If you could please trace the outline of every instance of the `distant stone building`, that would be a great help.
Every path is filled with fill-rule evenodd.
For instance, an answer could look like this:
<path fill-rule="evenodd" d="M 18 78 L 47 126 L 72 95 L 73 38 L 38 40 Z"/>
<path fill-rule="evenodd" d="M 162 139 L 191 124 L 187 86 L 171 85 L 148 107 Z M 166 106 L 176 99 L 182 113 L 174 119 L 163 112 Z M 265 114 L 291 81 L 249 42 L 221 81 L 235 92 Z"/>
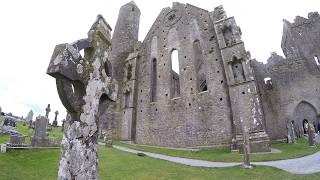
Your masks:
<path fill-rule="evenodd" d="M 105 64 L 105 73 L 116 80 L 118 84 L 118 93 L 116 101 L 108 106 L 99 106 L 99 123 L 103 133 L 111 129 L 113 138 L 147 145 L 177 147 L 196 148 L 230 146 L 234 149 L 239 149 L 243 140 L 243 129 L 249 129 L 251 151 L 270 151 L 269 141 L 285 139 L 288 135 L 287 128 L 289 123 L 293 124 L 298 135 L 304 133 L 303 124 L 307 122 L 315 124 L 319 123 L 320 102 L 319 95 L 320 18 L 318 13 L 310 13 L 308 19 L 297 17 L 294 23 L 284 22 L 284 28 L 282 46 L 286 59 L 273 53 L 266 65 L 250 58 L 250 52 L 245 50 L 244 44 L 241 38 L 241 31 L 233 17 L 228 17 L 221 6 L 217 7 L 211 12 L 188 4 L 174 3 L 172 8 L 164 8 L 160 13 L 142 43 L 138 41 L 140 10 L 133 1 L 121 7 L 111 42 L 112 47 Z M 86 48 L 84 58 L 89 57 L 92 49 Z M 174 55 L 178 57 L 176 62 Z"/>

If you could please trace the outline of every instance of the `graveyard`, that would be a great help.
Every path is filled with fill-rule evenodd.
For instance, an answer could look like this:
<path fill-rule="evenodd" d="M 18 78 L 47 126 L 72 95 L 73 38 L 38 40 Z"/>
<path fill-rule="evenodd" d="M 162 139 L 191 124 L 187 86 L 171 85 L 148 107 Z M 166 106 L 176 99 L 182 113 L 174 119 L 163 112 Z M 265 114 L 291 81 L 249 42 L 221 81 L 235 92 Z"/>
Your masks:
<path fill-rule="evenodd" d="M 292 174 L 275 168 L 263 166 L 255 166 L 252 170 L 248 171 L 244 170 L 241 166 L 224 168 L 203 168 L 186 166 L 173 163 L 148 157 L 141 157 L 103 146 L 99 146 L 99 173 L 100 179 L 204 179 L 212 179 L 212 177 L 223 179 L 228 176 L 228 179 L 267 179 L 291 179 L 295 180 L 302 179 L 310 180 L 320 178 L 320 173 L 305 175 Z M 1 166 L 0 176 L 4 179 L 49 179 L 57 179 L 57 174 L 60 151 L 59 149 L 53 149 L 51 150 L 17 150 L 4 154 L 0 154 L 0 168 Z M 216 153 L 211 153 L 209 154 L 213 155 Z"/>
<path fill-rule="evenodd" d="M 248 171 L 244 169 L 239 165 L 232 167 L 208 168 L 183 165 L 146 156 L 141 156 L 121 151 L 116 148 L 105 146 L 102 136 L 99 139 L 99 175 L 100 179 L 212 179 L 213 174 L 215 178 L 242 179 L 313 179 L 320 178 L 320 173 L 315 173 L 302 175 L 289 173 L 289 172 L 272 167 L 254 165 L 252 170 Z M 7 153 L 0 153 L 0 165 L 1 169 L 0 174 L 1 179 L 57 179 L 57 174 L 61 148 L 49 149 L 25 148 L 27 149 L 7 149 Z M 244 155 L 237 153 L 233 153 L 227 148 L 200 150 L 186 150 L 180 149 L 162 148 L 150 146 L 140 146 L 128 143 L 124 141 L 114 141 L 112 145 L 138 150 L 144 152 L 150 152 L 175 157 L 179 157 L 217 162 L 242 162 Z M 251 155 L 251 162 L 299 158 L 305 156 L 316 153 L 320 150 L 320 146 L 309 148 L 307 139 L 299 138 L 296 143 L 291 144 L 278 142 L 271 145 L 271 147 L 279 152 L 273 153 L 257 153 Z M 34 129 L 28 127 L 26 123 L 22 122 L 18 122 L 16 126 L 19 132 L 27 136 L 23 144 L 31 144 L 30 140 L 34 133 Z M 61 127 L 55 127 L 50 130 L 48 128 L 48 135 L 49 139 L 55 139 L 60 142 L 62 138 Z M 10 142 L 10 136 L 1 134 L 0 137 L 0 144 Z M 0 120 L 0 125 L 5 120 L 1 115 Z"/>
<path fill-rule="evenodd" d="M 255 53 L 271 47 L 261 40 L 262 46 L 244 46 L 249 30 L 239 25 L 246 24 L 241 17 L 233 16 L 235 4 L 208 6 L 208 2 L 190 3 L 170 2 L 171 6 L 159 10 L 158 16 L 150 16 L 150 27 L 145 26 L 143 20 L 149 16 L 141 11 L 156 7 L 145 7 L 141 0 L 109 6 L 107 16 L 95 13 L 95 21 L 84 18 L 99 6 L 88 5 L 84 11 L 69 9 L 68 3 L 59 7 L 60 13 L 43 3 L 47 11 L 41 12 L 46 21 L 41 21 L 29 17 L 25 22 L 42 22 L 44 30 L 50 25 L 52 31 L 31 41 L 21 41 L 26 49 L 36 45 L 38 53 L 32 53 L 32 57 L 42 59 L 33 65 L 30 57 L 30 68 L 25 68 L 25 61 L 20 61 L 16 71 L 24 75 L 17 78 L 5 68 L 0 73 L 5 72 L 7 76 L 0 75 L 0 83 L 5 88 L 0 88 L 0 180 L 39 180 L 72 180 L 125 179 L 152 180 L 156 179 L 193 180 L 222 179 L 233 180 L 268 180 L 272 179 L 295 180 L 311 180 L 320 179 L 320 36 L 320 14 L 313 9 L 304 8 L 305 17 L 298 15 L 291 20 L 286 20 L 292 12 L 279 11 L 274 21 L 284 18 L 281 25 L 282 33 L 276 36 L 280 51 L 270 51 L 269 55 L 259 60 L 254 58 Z M 262 39 L 274 37 L 269 31 L 277 26 L 269 25 L 270 29 L 262 28 L 254 32 Z M 266 22 L 261 20 L 250 15 L 250 24 Z M 142 38 L 138 38 L 140 30 L 145 31 Z M 77 27 L 78 19 L 86 20 Z M 248 5 L 236 5 L 247 10 Z M 49 42 L 32 44 L 41 40 Z M 56 8 L 59 3 L 50 5 Z M 270 2 L 269 7 L 273 8 L 274 4 Z M 22 86 L 23 93 L 18 92 Z"/>
<path fill-rule="evenodd" d="M 239 165 L 232 167 L 220 167 L 212 168 L 188 166 L 158 159 L 151 157 L 128 153 L 109 146 L 105 146 L 103 138 L 99 137 L 100 144 L 98 149 L 99 157 L 99 175 L 100 179 L 212 179 L 213 174 L 215 178 L 242 179 L 313 179 L 320 178 L 320 173 L 304 174 L 294 174 L 272 167 L 253 165 L 253 169 L 248 171 L 244 169 Z M 1 179 L 57 179 L 57 174 L 61 148 L 49 149 L 25 148 L 27 149 L 7 149 L 7 153 L 0 153 L 0 165 L 1 169 L 0 174 Z M 244 155 L 237 153 L 233 153 L 227 148 L 200 150 L 188 150 L 135 145 L 124 141 L 114 141 L 112 145 L 128 148 L 145 152 L 150 152 L 175 157 L 179 157 L 217 162 L 242 162 Z M 298 158 L 316 153 L 320 150 L 320 145 L 311 149 L 308 145 L 308 140 L 304 138 L 299 138 L 296 143 L 291 144 L 278 142 L 279 143 L 272 143 L 271 147 L 279 152 L 272 153 L 255 153 L 251 155 L 251 162 L 277 160 Z M 27 136 L 23 144 L 31 144 L 30 140 L 34 133 L 34 129 L 28 127 L 27 123 L 19 122 L 16 125 L 19 132 Z M 49 139 L 55 139 L 61 141 L 62 135 L 61 127 L 54 127 L 48 131 L 48 135 Z M 2 135 L 0 137 L 0 144 L 10 142 L 10 135 Z M 5 120 L 1 115 L 0 120 L 0 125 Z"/>

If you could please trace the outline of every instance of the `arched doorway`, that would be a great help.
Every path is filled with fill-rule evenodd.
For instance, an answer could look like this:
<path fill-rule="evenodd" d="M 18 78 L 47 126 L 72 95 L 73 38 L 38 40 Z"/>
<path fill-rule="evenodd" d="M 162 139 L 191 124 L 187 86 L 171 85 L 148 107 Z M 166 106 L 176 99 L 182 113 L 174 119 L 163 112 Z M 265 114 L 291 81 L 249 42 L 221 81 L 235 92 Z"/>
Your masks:
<path fill-rule="evenodd" d="M 318 124 L 317 112 L 313 105 L 308 102 L 304 101 L 301 101 L 297 106 L 294 111 L 294 119 L 296 127 L 295 127 L 297 131 L 298 135 L 298 136 L 302 136 L 302 135 L 307 133 L 307 130 L 305 126 L 306 123 L 317 124 Z"/>
<path fill-rule="evenodd" d="M 99 138 L 102 139 L 108 146 L 111 142 L 112 144 L 112 137 L 113 133 L 112 130 L 115 129 L 115 124 L 114 113 L 113 113 L 115 109 L 115 102 L 110 100 L 106 94 L 103 94 L 100 98 L 99 102 L 98 117 L 98 122 L 96 122 L 100 125 L 98 126 L 99 130 Z"/>

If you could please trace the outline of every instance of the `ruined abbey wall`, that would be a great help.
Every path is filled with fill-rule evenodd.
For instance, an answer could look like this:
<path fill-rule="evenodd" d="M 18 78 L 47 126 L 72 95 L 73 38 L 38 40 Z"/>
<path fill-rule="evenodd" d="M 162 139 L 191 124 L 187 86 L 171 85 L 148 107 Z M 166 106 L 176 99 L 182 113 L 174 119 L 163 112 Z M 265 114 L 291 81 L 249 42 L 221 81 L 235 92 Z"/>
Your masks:
<path fill-rule="evenodd" d="M 319 121 L 320 105 L 319 86 L 320 88 L 320 68 L 318 60 L 320 49 L 320 16 L 315 13 L 310 13 L 308 19 L 297 17 L 293 23 L 289 23 L 288 21 L 284 21 L 284 28 L 282 42 L 282 48 L 285 55 L 285 58 L 273 53 L 265 65 L 256 61 L 252 62 L 255 72 L 256 79 L 262 99 L 267 131 L 271 139 L 285 139 L 287 135 L 286 127 L 288 122 L 294 121 L 298 133 L 303 133 L 303 120 L 308 120 L 308 122 L 313 123 L 317 126 Z"/>
<path fill-rule="evenodd" d="M 208 11 L 189 5 L 175 3 L 172 8 L 164 8 L 153 25 L 145 39 L 141 48 L 141 56 L 138 67 L 138 88 L 136 142 L 140 144 L 145 144 L 165 146 L 182 147 L 225 145 L 231 143 L 231 127 L 230 106 L 227 93 L 226 81 L 220 51 L 217 42 L 213 22 Z M 179 67 L 180 71 L 179 82 L 180 87 L 172 85 L 174 82 L 172 70 L 171 54 L 173 50 L 177 50 L 179 58 Z M 206 80 L 207 90 L 200 89 L 200 75 Z M 202 67 L 200 72 L 195 65 L 201 61 Z M 154 86 L 151 81 L 157 81 Z M 179 93 L 175 92 L 179 88 Z"/>
<path fill-rule="evenodd" d="M 137 37 L 139 28 L 140 11 L 133 1 L 120 8 L 119 16 L 112 39 L 112 48 L 109 59 L 112 64 L 112 75 L 118 82 L 119 89 L 116 103 L 110 109 L 112 116 L 114 138 L 130 141 L 140 144 L 176 147 L 203 147 L 230 146 L 236 149 L 241 146 L 244 129 L 248 130 L 253 151 L 269 151 L 269 140 L 275 140 L 287 138 L 287 122 L 295 121 L 298 131 L 302 131 L 302 123 L 305 119 L 316 124 L 319 118 L 319 98 L 318 94 L 319 80 L 319 32 L 319 17 L 317 13 L 311 13 L 308 19 L 297 17 L 294 23 L 284 22 L 284 33 L 281 46 L 286 58 L 273 54 L 266 64 L 252 60 L 241 39 L 241 31 L 233 17 L 227 17 L 225 12 L 220 5 L 211 12 L 188 4 L 174 3 L 172 7 L 163 9 L 153 24 L 143 42 L 139 42 Z M 173 53 L 178 53 L 179 65 L 179 72 L 173 69 Z"/>

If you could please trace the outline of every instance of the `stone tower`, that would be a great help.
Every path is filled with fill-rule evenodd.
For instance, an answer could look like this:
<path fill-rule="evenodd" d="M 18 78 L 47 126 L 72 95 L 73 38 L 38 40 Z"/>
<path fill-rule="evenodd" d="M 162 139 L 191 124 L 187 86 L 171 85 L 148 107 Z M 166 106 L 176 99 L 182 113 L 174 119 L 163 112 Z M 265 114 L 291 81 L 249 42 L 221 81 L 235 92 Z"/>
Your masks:
<path fill-rule="evenodd" d="M 112 38 L 112 49 L 110 54 L 109 59 L 112 65 L 112 70 L 113 76 L 119 83 L 118 99 L 114 105 L 109 107 L 113 110 L 107 112 L 113 112 L 107 117 L 111 117 L 110 121 L 113 130 L 115 129 L 114 135 L 120 138 L 122 119 L 123 113 L 119 112 L 121 108 L 123 103 L 122 101 L 124 96 L 122 92 L 123 86 L 124 70 L 125 62 L 129 54 L 133 52 L 135 46 L 138 41 L 138 37 L 140 16 L 140 11 L 136 4 L 132 1 L 120 7 L 118 18 Z"/>
<path fill-rule="evenodd" d="M 129 53 L 133 52 L 135 44 L 138 40 L 139 23 L 140 17 L 140 10 L 133 1 L 121 6 L 119 13 L 117 21 L 114 32 L 112 38 L 112 49 L 111 53 L 110 60 L 113 66 L 113 73 L 115 77 L 118 81 L 122 80 L 123 75 L 122 68 L 124 64 L 125 59 L 128 57 Z"/>
<path fill-rule="evenodd" d="M 227 17 L 223 11 L 222 7 L 218 7 L 212 14 L 224 14 L 218 18 L 216 15 L 215 30 L 217 33 L 218 44 L 220 49 L 225 71 L 231 106 L 233 119 L 233 137 L 232 141 L 235 148 L 239 147 L 240 143 L 242 143 L 244 129 L 248 129 L 250 134 L 251 152 L 270 151 L 269 138 L 265 131 L 264 118 L 262 110 L 261 101 L 257 91 L 257 88 L 250 64 L 251 58 L 249 52 L 245 50 L 244 44 L 241 38 L 241 30 L 237 25 L 233 17 Z M 215 12 L 215 11 L 219 11 L 219 13 Z"/>

